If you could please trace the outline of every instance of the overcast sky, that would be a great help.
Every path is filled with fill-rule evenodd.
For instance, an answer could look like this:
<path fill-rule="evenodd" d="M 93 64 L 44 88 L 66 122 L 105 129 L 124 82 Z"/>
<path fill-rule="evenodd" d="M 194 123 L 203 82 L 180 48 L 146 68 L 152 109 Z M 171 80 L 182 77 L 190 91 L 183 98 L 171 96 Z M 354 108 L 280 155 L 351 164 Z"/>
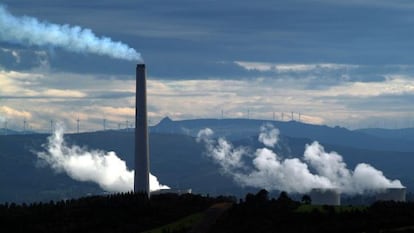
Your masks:
<path fill-rule="evenodd" d="M 388 1 L 384 0 L 347 1 L 337 0 L 259 0 L 251 1 L 229 0 L 150 0 L 146 1 L 126 0 L 64 0 L 0 0 L 0 4 L 17 19 L 26 16 L 36 18 L 42 23 L 76 26 L 89 29 L 99 38 L 106 37 L 129 46 L 141 54 L 147 67 L 149 115 L 152 125 L 167 115 L 176 120 L 199 118 L 220 118 L 222 109 L 226 118 L 246 117 L 249 110 L 251 118 L 272 120 L 274 112 L 278 121 L 284 112 L 284 120 L 290 120 L 290 112 L 301 113 L 301 120 L 310 123 L 344 126 L 350 128 L 377 127 L 414 127 L 414 2 L 403 0 Z M 132 124 L 134 119 L 135 71 L 137 60 L 121 59 L 84 50 L 74 52 L 52 44 L 38 44 L 34 42 L 10 40 L 3 25 L 0 32 L 0 129 L 7 123 L 8 128 L 21 129 L 25 119 L 33 130 L 46 131 L 50 130 L 50 121 L 64 121 L 70 132 L 76 130 L 76 118 L 80 119 L 82 131 L 102 129 L 102 121 L 106 118 L 108 128 L 124 128 L 127 121 Z"/>

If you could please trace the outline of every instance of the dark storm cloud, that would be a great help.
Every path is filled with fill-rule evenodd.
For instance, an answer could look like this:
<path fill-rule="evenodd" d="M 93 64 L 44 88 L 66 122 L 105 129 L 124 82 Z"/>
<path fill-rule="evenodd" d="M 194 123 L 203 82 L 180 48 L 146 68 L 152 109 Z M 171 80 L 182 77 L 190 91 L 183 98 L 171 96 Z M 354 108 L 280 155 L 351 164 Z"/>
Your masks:
<path fill-rule="evenodd" d="M 382 82 L 386 80 L 384 75 L 373 72 L 365 75 L 344 73 L 336 72 L 338 73 L 330 72 L 332 73 L 316 74 L 309 78 L 306 83 L 305 89 L 316 90 L 321 90 L 329 88 L 333 86 L 336 86 L 348 83 L 357 82 L 367 83 L 374 82 Z"/>
<path fill-rule="evenodd" d="M 224 1 L 190 1 L 186 0 L 170 1 L 157 0 L 153 1 L 54 1 L 49 0 L 31 1 L 27 0 L 15 1 L 7 0 L 3 1 L 13 13 L 32 15 L 41 19 L 63 24 L 79 25 L 90 28 L 99 35 L 105 35 L 129 44 L 143 54 L 146 63 L 151 70 L 151 76 L 163 79 L 203 79 L 207 77 L 223 78 L 256 77 L 256 73 L 243 70 L 230 62 L 238 60 L 283 63 L 327 63 L 358 64 L 380 66 L 384 64 L 413 64 L 414 58 L 410 53 L 414 48 L 411 39 L 414 35 L 413 27 L 414 17 L 410 10 L 402 7 L 387 7 L 392 3 L 375 5 L 375 2 L 360 5 L 357 1 L 342 5 L 339 1 L 278 1 L 262 0 L 250 2 L 232 0 Z M 134 64 L 97 56 L 71 54 L 57 50 L 50 64 L 57 70 L 83 73 L 110 74 L 130 74 L 133 80 Z M 380 80 L 381 74 L 370 73 L 366 77 L 351 75 L 349 81 Z M 269 74 L 269 78 L 278 78 Z M 400 6 L 399 0 L 395 5 Z"/>
<path fill-rule="evenodd" d="M 25 95 L 0 95 L 0 99 L 42 99 L 71 100 L 86 99 L 84 100 L 91 99 L 117 99 L 130 98 L 135 96 L 135 92 L 124 92 L 110 91 L 106 91 L 104 92 L 95 92 L 85 93 L 85 96 L 79 96 L 61 95 L 57 95 L 49 94 L 47 95 L 41 94 L 29 96 Z"/>
<path fill-rule="evenodd" d="M 161 109 L 154 105 L 148 105 L 147 107 L 149 112 L 159 112 L 160 110 Z"/>
<path fill-rule="evenodd" d="M 63 100 L 78 99 L 83 99 L 86 97 L 77 97 L 59 96 L 42 95 L 28 96 L 8 95 L 3 95 L 5 96 L 0 95 L 0 99 L 26 99 L 30 100 L 43 99 L 59 99 Z"/>
<path fill-rule="evenodd" d="M 41 50 L 29 50 L 21 48 L 18 46 L 12 46 L 4 43 L 0 43 L 0 66 L 7 70 L 17 70 L 24 71 L 34 69 L 32 68 L 37 68 L 43 64 L 48 61 L 48 57 L 47 53 L 46 53 Z"/>
<path fill-rule="evenodd" d="M 377 111 L 381 108 L 384 112 L 388 112 L 409 111 L 413 111 L 414 107 L 411 106 L 414 101 L 414 94 L 401 94 L 399 95 L 384 95 L 375 97 L 358 99 L 358 101 L 347 102 L 347 106 L 357 109 L 375 110 Z"/>
<path fill-rule="evenodd" d="M 135 92 L 107 92 L 103 93 L 91 93 L 90 98 L 105 99 L 115 99 L 130 98 L 135 97 Z"/>
<path fill-rule="evenodd" d="M 414 94 L 399 94 L 393 95 L 389 94 L 385 94 L 377 96 L 367 96 L 363 97 L 359 96 L 345 96 L 343 95 L 330 98 L 328 102 L 334 102 L 340 105 L 346 106 L 347 109 L 352 109 L 355 111 L 381 111 L 381 113 L 389 112 L 410 111 L 414 111 L 414 106 L 411 105 L 414 101 Z M 322 98 L 315 98 L 320 100 Z"/>

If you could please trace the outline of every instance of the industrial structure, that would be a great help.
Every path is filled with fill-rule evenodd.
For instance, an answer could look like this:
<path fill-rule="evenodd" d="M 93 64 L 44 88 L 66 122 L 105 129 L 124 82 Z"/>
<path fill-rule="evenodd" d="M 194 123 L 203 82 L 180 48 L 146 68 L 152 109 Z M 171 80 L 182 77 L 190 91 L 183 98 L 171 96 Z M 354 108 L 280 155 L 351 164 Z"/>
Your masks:
<path fill-rule="evenodd" d="M 310 194 L 311 202 L 314 205 L 326 205 L 339 206 L 340 204 L 340 193 L 338 189 L 333 189 L 335 188 L 330 189 L 316 188 L 311 190 Z"/>
<path fill-rule="evenodd" d="M 377 193 L 376 198 L 377 201 L 388 201 L 405 202 L 406 200 L 406 188 L 387 188 Z"/>
<path fill-rule="evenodd" d="M 146 73 L 145 64 L 138 64 L 136 68 L 136 101 L 135 124 L 135 163 L 134 186 L 134 192 L 146 193 L 149 197 L 150 194 L 149 179 L 149 142 L 148 138 L 147 115 L 146 86 Z"/>
<path fill-rule="evenodd" d="M 192 193 L 192 189 L 160 189 L 158 190 L 152 191 L 151 194 L 176 194 L 180 195 L 185 194 L 190 194 Z"/>

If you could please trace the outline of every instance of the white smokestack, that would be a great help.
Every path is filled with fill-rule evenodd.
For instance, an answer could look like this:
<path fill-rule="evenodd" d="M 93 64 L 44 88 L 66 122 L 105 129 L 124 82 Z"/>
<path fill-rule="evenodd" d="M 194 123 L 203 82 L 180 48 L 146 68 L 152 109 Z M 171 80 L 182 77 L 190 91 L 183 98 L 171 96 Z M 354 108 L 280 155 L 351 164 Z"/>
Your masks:
<path fill-rule="evenodd" d="M 126 163 L 117 156 L 115 152 L 106 152 L 98 150 L 87 150 L 76 145 L 68 146 L 65 142 L 63 132 L 64 132 L 63 127 L 59 124 L 57 124 L 55 131 L 48 139 L 48 143 L 42 146 L 47 150 L 44 152 L 38 152 L 36 153 L 39 159 L 52 167 L 57 172 L 64 172 L 73 179 L 80 181 L 91 181 L 96 183 L 103 189 L 110 192 L 125 192 L 132 191 L 134 187 L 134 170 L 129 170 L 126 165 Z M 150 190 L 154 191 L 162 189 L 169 189 L 169 187 L 159 183 L 157 178 L 150 173 Z"/>
<path fill-rule="evenodd" d="M 108 56 L 113 58 L 137 61 L 142 61 L 141 55 L 132 48 L 123 43 L 114 41 L 107 37 L 98 37 L 93 33 L 91 29 L 85 29 L 78 26 L 63 25 L 53 24 L 45 21 L 41 22 L 35 18 L 26 16 L 20 17 L 14 16 L 5 9 L 5 7 L 0 5 L 0 40 L 11 43 L 15 43 L 23 45 L 48 46 L 58 47 L 72 52 L 85 53 L 89 53 Z"/>
<path fill-rule="evenodd" d="M 299 193 L 308 193 L 313 189 L 336 189 L 340 192 L 352 194 L 368 192 L 377 192 L 387 188 L 404 188 L 399 180 L 390 180 L 385 177 L 382 172 L 365 163 L 358 164 L 353 171 L 349 170 L 341 155 L 335 152 L 326 153 L 324 149 L 318 142 L 314 142 L 310 145 L 306 145 L 306 149 L 302 158 L 284 158 L 278 155 L 273 151 L 268 148 L 276 144 L 279 131 L 272 126 L 268 124 L 260 128 L 262 129 L 258 140 L 268 147 L 257 149 L 253 155 L 251 149 L 244 147 L 235 147 L 229 142 L 222 138 L 216 140 L 212 138 L 214 132 L 210 129 L 201 130 L 198 134 L 197 141 L 205 143 L 208 156 L 221 166 L 224 173 L 232 176 L 234 180 L 243 186 L 248 186 L 262 188 L 269 190 L 278 190 Z"/>

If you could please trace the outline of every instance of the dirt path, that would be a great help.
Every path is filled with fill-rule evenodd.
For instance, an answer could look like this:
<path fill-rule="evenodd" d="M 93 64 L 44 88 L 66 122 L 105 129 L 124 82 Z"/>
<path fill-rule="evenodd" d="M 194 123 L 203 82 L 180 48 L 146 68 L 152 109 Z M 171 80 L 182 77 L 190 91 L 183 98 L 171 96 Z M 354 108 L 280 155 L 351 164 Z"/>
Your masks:
<path fill-rule="evenodd" d="M 219 217 L 232 206 L 232 203 L 217 203 L 206 210 L 204 214 L 204 218 L 189 231 L 189 233 L 205 233 L 209 231 L 210 226 L 214 224 Z"/>

